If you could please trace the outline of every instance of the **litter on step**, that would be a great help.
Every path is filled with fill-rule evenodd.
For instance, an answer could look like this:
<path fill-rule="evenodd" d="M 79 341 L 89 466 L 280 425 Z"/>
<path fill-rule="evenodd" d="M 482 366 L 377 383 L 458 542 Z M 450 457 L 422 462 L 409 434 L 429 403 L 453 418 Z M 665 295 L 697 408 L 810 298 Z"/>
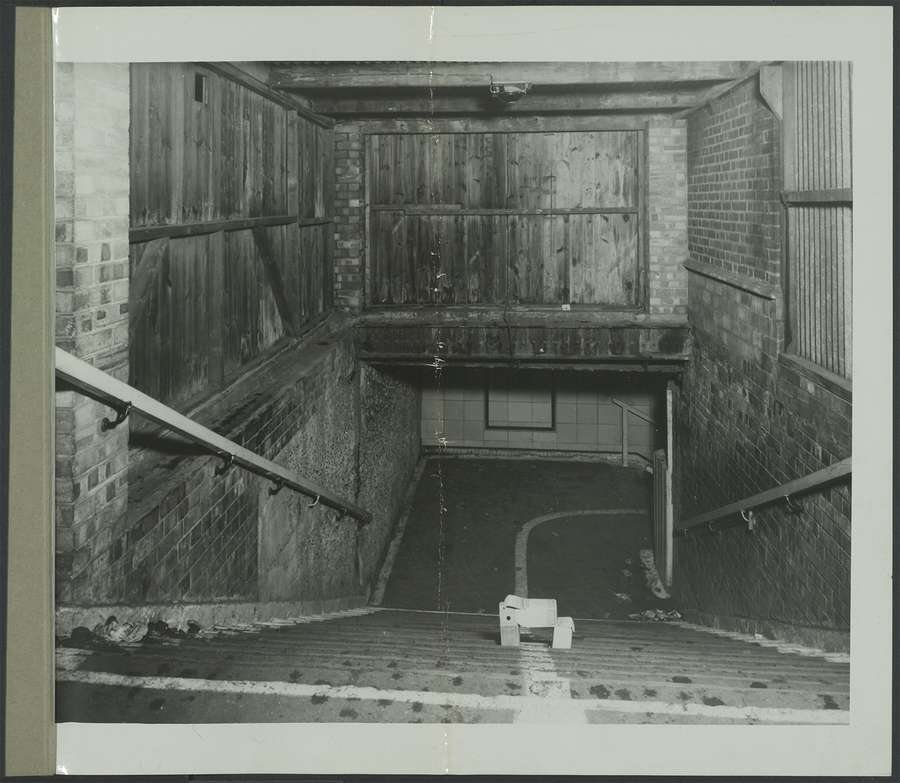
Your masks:
<path fill-rule="evenodd" d="M 555 599 L 529 599 L 509 594 L 499 605 L 499 613 L 501 646 L 518 646 L 520 641 L 520 629 L 545 628 L 553 628 L 552 647 L 556 649 L 571 649 L 574 624 L 572 617 L 557 617 L 557 603 Z"/>

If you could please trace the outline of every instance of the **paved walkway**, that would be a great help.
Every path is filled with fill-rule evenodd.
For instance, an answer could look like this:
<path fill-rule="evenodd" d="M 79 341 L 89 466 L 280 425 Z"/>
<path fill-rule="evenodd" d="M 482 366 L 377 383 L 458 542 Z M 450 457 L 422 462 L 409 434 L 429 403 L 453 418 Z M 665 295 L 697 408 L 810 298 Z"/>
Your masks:
<path fill-rule="evenodd" d="M 522 460 L 435 458 L 428 460 L 416 491 L 402 540 L 381 605 L 389 607 L 496 613 L 499 601 L 517 588 L 516 555 L 518 533 L 527 530 L 528 595 L 558 598 L 559 614 L 595 618 L 623 618 L 644 608 L 669 608 L 672 602 L 655 597 L 648 589 L 640 563 L 640 550 L 652 547 L 649 507 L 651 475 L 638 470 L 601 463 Z"/>

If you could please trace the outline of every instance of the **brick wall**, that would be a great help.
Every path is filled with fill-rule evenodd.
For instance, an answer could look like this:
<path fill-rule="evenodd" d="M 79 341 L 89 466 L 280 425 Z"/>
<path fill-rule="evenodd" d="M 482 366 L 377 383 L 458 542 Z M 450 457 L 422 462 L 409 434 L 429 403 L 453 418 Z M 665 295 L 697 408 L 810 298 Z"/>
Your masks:
<path fill-rule="evenodd" d="M 692 259 L 713 264 L 723 270 L 770 282 L 779 282 L 781 257 L 781 166 L 780 123 L 757 96 L 757 82 L 751 79 L 690 116 L 688 145 L 690 150 L 689 248 Z"/>
<path fill-rule="evenodd" d="M 686 124 L 685 120 L 651 121 L 647 131 L 649 178 L 648 202 L 649 224 L 648 230 L 650 271 L 649 278 L 650 312 L 658 314 L 685 314 L 687 307 L 687 278 L 683 263 L 687 257 L 687 237 L 688 215 L 687 209 Z"/>
<path fill-rule="evenodd" d="M 111 432 L 101 432 L 99 422 L 113 411 L 64 388 L 57 393 L 57 600 L 60 607 L 249 601 L 280 596 L 289 601 L 346 597 L 364 592 L 377 570 L 405 487 L 418 455 L 418 396 L 412 386 L 359 366 L 352 349 L 350 324 L 328 322 L 304 339 L 302 345 L 250 372 L 191 412 L 192 417 L 265 457 L 293 467 L 325 486 L 375 510 L 376 522 L 357 536 L 355 523 L 321 506 L 307 510 L 310 500 L 287 490 L 269 495 L 270 483 L 236 467 L 216 476 L 219 462 L 171 434 L 129 428 L 129 420 Z M 56 89 L 57 249 L 57 344 L 123 380 L 128 380 L 129 66 L 59 64 Z M 352 224 L 354 184 L 344 187 L 338 227 Z M 338 261 L 336 288 L 357 286 L 358 270 L 345 277 Z M 339 260 L 354 248 L 352 236 L 346 246 L 338 243 Z M 277 537 L 290 530 L 292 546 Z M 345 143 L 340 153 L 352 158 L 353 152 Z M 339 301 L 353 306 L 352 295 Z"/>
<path fill-rule="evenodd" d="M 337 124 L 334 129 L 335 153 L 335 183 L 334 206 L 335 217 L 334 300 L 337 307 L 356 309 L 361 307 L 363 286 L 364 204 L 365 193 L 363 156 L 362 131 L 358 124 Z"/>
<path fill-rule="evenodd" d="M 851 439 L 850 395 L 822 375 L 783 355 L 783 317 L 780 299 L 772 300 L 706 276 L 689 275 L 689 316 L 693 332 L 693 357 L 682 382 L 676 413 L 677 518 L 682 519 L 808 474 L 850 455 Z M 848 485 L 840 485 L 806 496 L 801 513 L 793 515 L 782 502 L 759 510 L 754 533 L 742 526 L 678 541 L 676 551 L 676 587 L 682 607 L 707 622 L 788 637 L 809 643 L 846 644 L 845 636 L 824 640 L 823 632 L 849 629 L 850 567 L 850 494 Z M 777 123 L 759 98 L 753 79 L 689 116 L 688 153 L 689 248 L 693 258 L 754 281 L 778 283 L 781 240 L 779 199 L 780 153 Z"/>
<path fill-rule="evenodd" d="M 686 121 L 657 119 L 649 124 L 647 132 L 649 167 L 648 231 L 650 266 L 649 281 L 650 313 L 684 315 L 687 307 L 687 277 L 682 265 L 687 256 Z M 365 254 L 365 166 L 363 144 L 364 123 L 339 123 L 335 128 L 335 212 L 336 216 L 335 285 L 335 303 L 346 308 L 359 308 L 363 301 L 363 274 Z"/>
<path fill-rule="evenodd" d="M 129 72 L 127 64 L 57 64 L 55 89 L 56 259 L 56 345 L 120 379 L 128 380 L 128 353 Z M 113 415 L 109 408 L 61 387 L 56 400 L 56 521 L 58 594 L 62 600 L 78 600 L 102 579 L 113 541 L 112 526 L 124 511 L 127 494 L 127 421 L 112 432 L 100 433 L 101 418 Z"/>
<path fill-rule="evenodd" d="M 159 436 L 140 453 L 132 451 L 128 512 L 111 528 L 110 552 L 83 591 L 62 604 L 82 606 L 227 601 L 307 601 L 364 595 L 375 577 L 407 484 L 418 457 L 418 395 L 412 383 L 357 365 L 346 327 L 330 332 L 319 330 L 298 349 L 289 350 L 257 372 L 249 374 L 195 412 L 194 418 L 238 443 L 373 511 L 376 521 L 357 535 L 356 523 L 321 504 L 309 509 L 313 500 L 286 489 L 270 495 L 271 483 L 236 467 L 217 477 L 220 460 L 196 453 L 196 449 L 172 436 Z"/>

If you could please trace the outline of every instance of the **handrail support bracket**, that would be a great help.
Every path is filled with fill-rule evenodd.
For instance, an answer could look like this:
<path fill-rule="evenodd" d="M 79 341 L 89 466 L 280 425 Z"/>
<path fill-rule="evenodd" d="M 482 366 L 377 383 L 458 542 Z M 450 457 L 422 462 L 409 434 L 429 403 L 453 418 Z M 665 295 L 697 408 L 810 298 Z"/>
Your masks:
<path fill-rule="evenodd" d="M 789 512 L 793 514 L 798 514 L 802 512 L 804 507 L 802 502 L 794 499 L 789 495 L 785 495 L 784 499 L 787 505 Z"/>
<path fill-rule="evenodd" d="M 234 462 L 234 453 L 230 453 L 226 455 L 221 455 L 222 463 L 214 469 L 214 475 L 218 477 L 223 475 L 230 469 Z"/>
<path fill-rule="evenodd" d="M 747 524 L 747 528 L 748 532 L 752 532 L 756 529 L 757 521 L 753 510 L 745 511 L 742 510 L 740 513 L 742 518 Z"/>
<path fill-rule="evenodd" d="M 111 406 L 116 412 L 116 418 L 111 421 L 108 417 L 104 417 L 101 422 L 101 431 L 105 432 L 114 429 L 127 419 L 132 409 L 132 402 L 126 402 L 123 406 L 119 407 Z"/>

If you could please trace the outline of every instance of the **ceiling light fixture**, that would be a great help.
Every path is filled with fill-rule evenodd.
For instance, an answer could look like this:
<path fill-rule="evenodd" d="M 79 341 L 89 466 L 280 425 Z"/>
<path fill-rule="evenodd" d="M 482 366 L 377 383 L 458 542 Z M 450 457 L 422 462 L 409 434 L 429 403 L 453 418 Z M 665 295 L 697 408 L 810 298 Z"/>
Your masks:
<path fill-rule="evenodd" d="M 503 83 L 495 82 L 491 76 L 490 91 L 490 95 L 492 99 L 504 103 L 511 103 L 517 101 L 526 95 L 531 85 L 526 82 L 507 82 Z"/>

